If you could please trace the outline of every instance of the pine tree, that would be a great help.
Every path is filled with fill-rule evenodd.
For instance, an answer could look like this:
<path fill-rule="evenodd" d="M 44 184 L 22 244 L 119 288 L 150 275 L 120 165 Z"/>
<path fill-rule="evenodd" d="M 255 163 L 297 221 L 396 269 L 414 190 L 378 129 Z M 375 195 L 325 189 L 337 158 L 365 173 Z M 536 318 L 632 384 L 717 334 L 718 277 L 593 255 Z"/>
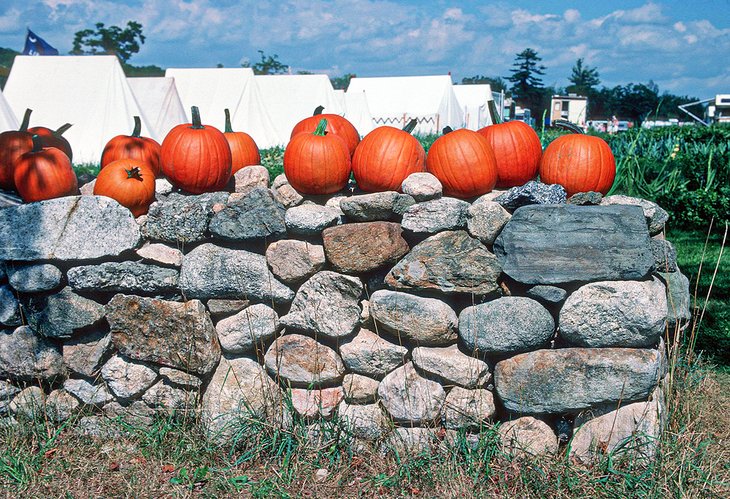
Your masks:
<path fill-rule="evenodd" d="M 512 83 L 511 89 L 513 97 L 524 106 L 531 108 L 535 112 L 540 104 L 543 92 L 543 83 L 540 77 L 545 74 L 545 66 L 537 64 L 542 60 L 534 49 L 528 48 L 517 54 L 513 67 L 510 71 L 513 74 L 506 79 Z"/>

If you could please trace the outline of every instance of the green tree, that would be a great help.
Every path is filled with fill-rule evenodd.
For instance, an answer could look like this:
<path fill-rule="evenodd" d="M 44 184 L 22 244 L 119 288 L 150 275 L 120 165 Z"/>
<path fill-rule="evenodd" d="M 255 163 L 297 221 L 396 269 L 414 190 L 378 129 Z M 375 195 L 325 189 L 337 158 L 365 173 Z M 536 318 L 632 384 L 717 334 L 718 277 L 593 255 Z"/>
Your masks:
<path fill-rule="evenodd" d="M 470 84 L 489 84 L 492 91 L 496 92 L 507 91 L 507 85 L 505 81 L 500 77 L 489 77 L 481 75 L 474 75 L 476 76 L 462 78 L 461 84 L 467 85 Z"/>
<path fill-rule="evenodd" d="M 620 116 L 632 119 L 635 123 L 639 127 L 649 114 L 657 112 L 659 107 L 660 101 L 658 87 L 654 82 L 650 80 L 647 85 L 630 83 L 624 86 L 614 88 L 617 111 Z"/>
<path fill-rule="evenodd" d="M 279 61 L 277 54 L 270 55 L 266 55 L 263 50 L 258 50 L 260 57 L 260 61 L 252 65 L 251 65 L 249 61 L 242 63 L 242 67 L 249 67 L 258 75 L 266 75 L 285 74 L 289 72 L 290 67 L 287 65 Z"/>
<path fill-rule="evenodd" d="M 139 52 L 141 44 L 145 43 L 145 37 L 142 33 L 143 26 L 135 21 L 129 21 L 124 29 L 117 26 L 105 27 L 104 23 L 96 23 L 95 30 L 87 29 L 76 32 L 73 43 L 73 48 L 70 53 L 75 55 L 94 54 L 102 54 L 115 55 L 125 64 L 133 54 Z"/>
<path fill-rule="evenodd" d="M 566 90 L 571 93 L 587 96 L 591 93 L 596 86 L 600 84 L 599 74 L 597 68 L 592 68 L 583 65 L 583 58 L 578 58 L 572 69 L 572 73 L 568 79 L 572 84 L 567 87 Z"/>
<path fill-rule="evenodd" d="M 334 89 L 346 90 L 349 85 L 350 80 L 357 76 L 351 73 L 347 73 L 342 76 L 336 77 L 331 77 L 330 80 Z"/>
<path fill-rule="evenodd" d="M 507 80 L 512 83 L 510 88 L 512 95 L 520 105 L 531 109 L 533 116 L 538 118 L 541 111 L 540 107 L 544 92 L 543 83 L 541 78 L 545 73 L 545 66 L 538 64 L 543 59 L 538 56 L 536 51 L 530 48 L 527 48 L 516 55 L 515 61 L 511 70 L 512 75 L 508 76 Z"/>

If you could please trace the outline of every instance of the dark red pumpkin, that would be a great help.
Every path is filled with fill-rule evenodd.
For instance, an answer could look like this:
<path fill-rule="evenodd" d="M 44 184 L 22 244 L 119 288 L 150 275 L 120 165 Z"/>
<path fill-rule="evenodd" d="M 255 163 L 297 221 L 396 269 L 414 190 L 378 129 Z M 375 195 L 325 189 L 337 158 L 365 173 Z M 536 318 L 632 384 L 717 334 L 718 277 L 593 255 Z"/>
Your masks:
<path fill-rule="evenodd" d="M 507 188 L 522 185 L 536 177 L 542 153 L 542 147 L 539 137 L 532 127 L 521 121 L 515 120 L 491 125 L 476 131 L 487 138 L 494 152 L 497 164 L 497 179 L 496 188 Z"/>
<path fill-rule="evenodd" d="M 31 127 L 27 130 L 30 134 L 40 136 L 43 147 L 54 147 L 60 150 L 66 154 L 71 162 L 73 158 L 72 147 L 66 138 L 61 135 L 73 125 L 69 123 L 67 123 L 55 130 L 42 126 Z"/>
<path fill-rule="evenodd" d="M 0 189 L 11 190 L 15 190 L 14 175 L 14 163 L 21 155 L 33 149 L 33 144 L 32 135 L 28 131 L 28 126 L 32 109 L 26 109 L 23 120 L 18 131 L 6 131 L 0 134 Z"/>
<path fill-rule="evenodd" d="M 436 139 L 429 150 L 426 161 L 426 170 L 438 178 L 443 186 L 443 193 L 448 196 L 463 198 L 469 198 L 481 195 L 491 191 L 495 186 L 497 179 L 497 168 L 494 153 L 487 139 L 475 131 L 464 129 L 453 131 L 445 130 L 444 135 Z"/>
<path fill-rule="evenodd" d="M 102 169 L 112 162 L 122 159 L 134 159 L 144 163 L 152 170 L 155 176 L 160 176 L 161 172 L 160 167 L 160 152 L 161 148 L 160 144 L 151 138 L 141 136 L 141 120 L 139 116 L 134 116 L 134 128 L 131 136 L 121 135 L 116 136 L 108 141 L 104 148 L 101 159 L 101 167 Z"/>
<path fill-rule="evenodd" d="M 18 192 L 25 203 L 44 200 L 76 194 L 78 190 L 77 178 L 67 155 L 59 149 L 54 147 L 43 147 L 41 136 L 32 135 L 33 149 L 21 155 L 14 163 L 14 181 Z"/>
<path fill-rule="evenodd" d="M 352 157 L 360 141 L 360 136 L 353 124 L 345 118 L 339 115 L 333 114 L 322 114 L 324 106 L 318 106 L 311 117 L 306 118 L 297 123 L 294 127 L 289 138 L 292 138 L 299 133 L 306 132 L 313 133 L 322 118 L 327 120 L 327 133 L 339 135 L 345 142 Z"/>
<path fill-rule="evenodd" d="M 155 176 L 153 171 L 145 161 L 137 159 L 125 158 L 108 163 L 99 173 L 94 185 L 93 195 L 100 195 L 112 198 L 129 209 L 135 217 L 146 214 L 150 205 L 155 200 Z"/>
<path fill-rule="evenodd" d="M 234 132 L 232 129 L 229 109 L 225 109 L 225 128 L 224 135 L 230 147 L 232 158 L 232 168 L 231 173 L 234 174 L 239 170 L 247 166 L 255 165 L 259 165 L 261 161 L 260 153 L 257 145 L 252 137 L 248 134 L 244 132 Z"/>
<path fill-rule="evenodd" d="M 539 173 L 541 181 L 547 184 L 560 184 L 566 189 L 568 197 L 580 192 L 596 191 L 605 195 L 612 188 L 616 172 L 615 160 L 609 145 L 602 138 L 581 134 L 569 134 L 558 137 L 547 146 L 543 154 L 539 167 Z"/>
<path fill-rule="evenodd" d="M 412 173 L 425 171 L 426 154 L 422 144 L 409 133 L 415 128 L 417 121 L 413 120 L 402 130 L 389 126 L 379 126 L 366 135 L 357 147 L 353 156 L 352 165 L 353 173 L 359 188 L 367 192 L 392 191 L 400 191 L 403 181 Z"/>
<path fill-rule="evenodd" d="M 202 124 L 198 107 L 192 106 L 192 123 L 178 125 L 169 132 L 163 141 L 161 149 L 161 170 L 173 186 L 194 194 L 198 194 L 223 190 L 231 176 L 231 151 L 224 134 L 214 127 Z"/>
<path fill-rule="evenodd" d="M 291 139 L 285 150 L 283 161 L 284 172 L 289 182 L 294 189 L 302 193 L 316 195 L 329 194 L 342 190 L 347 184 L 351 170 L 351 161 L 349 151 L 345 142 L 337 134 L 326 134 L 327 120 L 322 118 L 315 131 L 310 133 L 306 132 L 298 134 Z"/>

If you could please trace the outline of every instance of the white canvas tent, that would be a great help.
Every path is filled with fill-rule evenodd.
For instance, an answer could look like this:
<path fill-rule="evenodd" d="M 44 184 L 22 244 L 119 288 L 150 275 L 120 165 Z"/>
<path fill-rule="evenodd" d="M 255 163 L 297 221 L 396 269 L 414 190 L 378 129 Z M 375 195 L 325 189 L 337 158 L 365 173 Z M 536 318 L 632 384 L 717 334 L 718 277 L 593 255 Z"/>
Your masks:
<path fill-rule="evenodd" d="M 18 130 L 19 124 L 15 114 L 10 107 L 2 92 L 0 92 L 0 133 L 11 130 Z"/>
<path fill-rule="evenodd" d="M 134 125 L 133 115 L 142 116 L 142 135 L 149 136 L 150 130 L 139 108 L 116 56 L 16 56 L 4 92 L 7 100 L 16 116 L 22 115 L 27 107 L 33 110 L 30 126 L 40 125 L 55 129 L 66 123 L 74 124 L 64 135 L 72 146 L 74 163 L 99 163 L 105 143 L 116 135 L 132 133 Z"/>
<path fill-rule="evenodd" d="M 345 100 L 345 110 L 344 117 L 348 119 L 355 127 L 361 136 L 365 136 L 376 127 L 368 105 L 367 99 L 364 92 L 347 92 L 344 94 Z"/>
<path fill-rule="evenodd" d="M 173 78 L 159 77 L 129 77 L 127 81 L 148 124 L 151 128 L 151 137 L 161 143 L 165 136 L 175 126 L 188 121 Z"/>
<path fill-rule="evenodd" d="M 315 75 L 256 75 L 255 79 L 268 112 L 271 117 L 278 134 L 284 144 L 288 143 L 293 127 L 302 119 L 312 116 L 315 109 L 320 105 L 324 107 L 324 113 L 343 115 L 344 111 L 335 93 L 328 76 L 323 74 Z"/>
<path fill-rule="evenodd" d="M 176 87 L 185 110 L 188 122 L 191 120 L 190 108 L 194 105 L 199 108 L 203 124 L 209 124 L 223 131 L 225 119 L 224 112 L 226 108 L 230 110 L 233 130 L 245 132 L 251 135 L 259 148 L 266 148 L 285 143 L 278 135 L 275 127 L 264 105 L 255 80 L 253 72 L 250 68 L 168 68 L 165 76 L 174 78 Z"/>
<path fill-rule="evenodd" d="M 472 130 L 476 130 L 492 124 L 489 113 L 488 106 L 488 101 L 493 100 L 491 88 L 490 84 L 474 84 L 472 85 L 455 85 L 453 88 L 458 101 L 460 103 L 463 114 L 463 122 L 462 127 Z"/>
<path fill-rule="evenodd" d="M 440 133 L 444 127 L 460 128 L 463 121 L 461 107 L 455 96 L 450 75 L 431 76 L 381 77 L 351 78 L 347 93 L 365 92 L 369 108 L 376 126 L 387 125 L 401 128 L 415 117 L 418 121 L 415 133 L 421 134 Z"/>

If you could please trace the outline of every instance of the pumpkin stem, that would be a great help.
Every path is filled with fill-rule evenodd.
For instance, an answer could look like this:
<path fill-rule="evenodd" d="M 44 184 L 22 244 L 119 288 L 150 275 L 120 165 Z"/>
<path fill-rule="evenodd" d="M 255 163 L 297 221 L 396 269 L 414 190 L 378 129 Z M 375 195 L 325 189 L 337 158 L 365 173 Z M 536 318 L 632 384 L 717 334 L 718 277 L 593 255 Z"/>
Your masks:
<path fill-rule="evenodd" d="M 232 127 L 231 124 L 230 112 L 228 108 L 226 108 L 225 110 L 224 108 L 225 118 L 225 127 L 224 132 L 227 133 L 233 133 Z"/>
<path fill-rule="evenodd" d="M 26 132 L 28 128 L 29 124 L 30 116 L 32 112 L 31 108 L 27 108 L 24 114 L 24 115 L 19 131 L 24 132 Z"/>
<path fill-rule="evenodd" d="M 489 100 L 488 103 L 488 110 L 492 124 L 498 124 L 502 123 L 502 121 L 499 114 L 495 103 L 494 100 Z"/>
<path fill-rule="evenodd" d="M 410 134 L 416 127 L 419 121 L 415 118 L 413 118 L 404 126 L 402 130 Z"/>
<path fill-rule="evenodd" d="M 323 118 L 319 122 L 314 132 L 314 135 L 323 136 L 327 135 L 326 134 L 327 120 Z"/>
<path fill-rule="evenodd" d="M 453 132 L 453 129 L 449 126 L 445 126 L 442 131 L 443 135 L 445 135 L 449 133 Z"/>
<path fill-rule="evenodd" d="M 138 138 L 140 138 L 141 130 L 141 120 L 139 116 L 134 116 L 134 128 L 131 137 Z"/>
<path fill-rule="evenodd" d="M 198 106 L 192 106 L 191 109 L 192 120 L 192 124 L 191 128 L 194 129 L 202 129 L 206 128 L 202 125 L 202 123 Z"/>
<path fill-rule="evenodd" d="M 574 133 L 581 134 L 585 134 L 584 130 L 580 127 L 569 121 L 560 119 L 554 121 L 553 124 L 556 127 L 565 129 Z"/>
<path fill-rule="evenodd" d="M 313 113 L 313 116 L 316 116 L 321 115 L 324 109 L 324 106 L 320 105 L 316 107 Z"/>
<path fill-rule="evenodd" d="M 124 169 L 128 176 L 127 178 L 130 179 L 135 179 L 139 181 L 143 181 L 142 176 L 139 168 L 135 167 L 129 170 Z"/>
<path fill-rule="evenodd" d="M 37 134 L 33 134 L 32 136 L 32 140 L 33 146 L 32 152 L 35 153 L 41 152 L 43 149 L 43 142 L 41 137 Z"/>
<path fill-rule="evenodd" d="M 72 126 L 72 124 L 70 123 L 66 123 L 53 132 L 53 135 L 58 137 L 60 136 Z"/>

